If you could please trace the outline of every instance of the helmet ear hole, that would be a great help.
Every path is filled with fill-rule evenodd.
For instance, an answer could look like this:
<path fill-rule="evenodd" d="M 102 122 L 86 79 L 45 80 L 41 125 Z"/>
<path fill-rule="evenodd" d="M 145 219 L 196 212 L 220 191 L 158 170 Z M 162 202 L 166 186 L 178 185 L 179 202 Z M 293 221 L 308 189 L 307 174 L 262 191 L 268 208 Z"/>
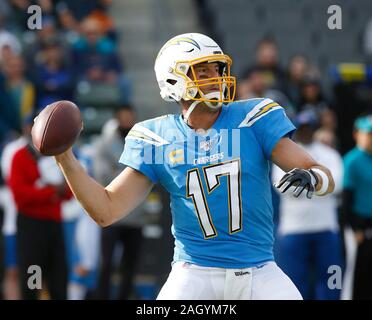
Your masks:
<path fill-rule="evenodd" d="M 166 82 L 172 85 L 175 85 L 177 82 L 177 80 L 171 79 L 167 79 Z"/>

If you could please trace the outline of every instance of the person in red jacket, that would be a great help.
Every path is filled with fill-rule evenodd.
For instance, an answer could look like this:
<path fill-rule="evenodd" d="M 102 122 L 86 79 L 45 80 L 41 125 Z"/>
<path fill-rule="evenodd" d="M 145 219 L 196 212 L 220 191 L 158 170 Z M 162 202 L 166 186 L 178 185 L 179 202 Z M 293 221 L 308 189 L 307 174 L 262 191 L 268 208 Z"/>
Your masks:
<path fill-rule="evenodd" d="M 44 157 L 37 153 L 31 142 L 19 150 L 13 156 L 8 182 L 14 197 L 18 213 L 17 222 L 17 255 L 20 279 L 20 286 L 23 299 L 38 299 L 40 291 L 35 289 L 30 283 L 36 284 L 38 280 L 29 281 L 32 275 L 36 275 L 32 266 L 39 266 L 41 271 L 42 284 L 46 283 L 50 298 L 59 300 L 66 299 L 67 270 L 61 211 L 61 202 L 70 198 L 72 195 L 52 157 Z"/>

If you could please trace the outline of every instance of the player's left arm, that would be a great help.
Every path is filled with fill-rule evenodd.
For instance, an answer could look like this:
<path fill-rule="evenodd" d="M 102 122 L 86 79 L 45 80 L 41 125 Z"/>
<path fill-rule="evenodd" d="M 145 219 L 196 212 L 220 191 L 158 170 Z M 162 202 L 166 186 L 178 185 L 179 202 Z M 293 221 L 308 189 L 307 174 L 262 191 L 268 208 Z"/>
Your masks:
<path fill-rule="evenodd" d="M 275 186 L 282 192 L 286 192 L 292 185 L 297 187 L 294 192 L 294 196 L 298 197 L 306 188 L 307 192 L 307 197 L 310 199 L 314 191 L 317 196 L 323 196 L 333 192 L 335 185 L 333 177 L 329 169 L 315 161 L 303 148 L 288 138 L 286 137 L 280 139 L 273 149 L 271 156 L 271 160 L 284 171 L 287 172 Z"/>

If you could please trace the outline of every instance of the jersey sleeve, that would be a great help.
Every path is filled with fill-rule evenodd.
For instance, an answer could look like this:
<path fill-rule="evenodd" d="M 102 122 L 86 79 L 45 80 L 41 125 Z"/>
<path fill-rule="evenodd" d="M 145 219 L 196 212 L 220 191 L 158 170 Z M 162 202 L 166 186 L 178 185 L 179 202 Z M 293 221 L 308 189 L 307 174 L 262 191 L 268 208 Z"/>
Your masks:
<path fill-rule="evenodd" d="M 251 127 L 257 139 L 263 148 L 265 156 L 269 160 L 271 157 L 272 151 L 280 139 L 288 135 L 291 136 L 296 128 L 289 119 L 286 114 L 284 109 L 277 103 L 270 99 L 263 99 L 252 108 L 250 109 L 245 118 L 239 126 L 240 127 Z"/>
<path fill-rule="evenodd" d="M 136 170 L 140 172 L 146 176 L 154 183 L 158 183 L 158 178 L 155 171 L 153 157 L 153 145 L 152 145 L 140 140 L 126 138 L 124 150 L 120 158 L 119 162 Z"/>

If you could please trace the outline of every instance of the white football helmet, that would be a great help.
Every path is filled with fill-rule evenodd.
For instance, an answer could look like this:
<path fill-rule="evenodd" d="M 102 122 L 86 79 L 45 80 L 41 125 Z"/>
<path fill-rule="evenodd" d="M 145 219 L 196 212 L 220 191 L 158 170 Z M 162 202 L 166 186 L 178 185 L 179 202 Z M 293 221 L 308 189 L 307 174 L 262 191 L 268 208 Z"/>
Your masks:
<path fill-rule="evenodd" d="M 236 80 L 230 73 L 232 61 L 230 57 L 224 54 L 218 44 L 213 40 L 207 36 L 197 33 L 187 33 L 172 38 L 162 47 L 156 59 L 154 68 L 160 89 L 160 94 L 163 99 L 167 101 L 193 100 L 194 101 L 203 102 L 213 109 L 219 107 L 224 103 L 232 102 L 235 96 Z M 194 66 L 200 63 L 207 63 L 210 62 L 220 62 L 220 76 L 201 80 L 196 80 Z M 212 85 L 219 86 L 219 91 L 203 94 L 202 87 Z M 193 79 L 189 76 L 193 75 Z"/>

